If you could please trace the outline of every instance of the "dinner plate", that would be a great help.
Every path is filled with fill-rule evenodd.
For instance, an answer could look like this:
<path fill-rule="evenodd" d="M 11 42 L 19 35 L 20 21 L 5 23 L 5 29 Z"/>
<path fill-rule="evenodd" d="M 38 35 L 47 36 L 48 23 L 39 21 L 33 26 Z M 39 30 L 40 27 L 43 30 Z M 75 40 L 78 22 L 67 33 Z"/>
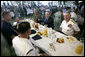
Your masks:
<path fill-rule="evenodd" d="M 76 42 L 77 40 L 75 37 L 71 36 L 65 36 L 65 41 L 68 42 Z"/>

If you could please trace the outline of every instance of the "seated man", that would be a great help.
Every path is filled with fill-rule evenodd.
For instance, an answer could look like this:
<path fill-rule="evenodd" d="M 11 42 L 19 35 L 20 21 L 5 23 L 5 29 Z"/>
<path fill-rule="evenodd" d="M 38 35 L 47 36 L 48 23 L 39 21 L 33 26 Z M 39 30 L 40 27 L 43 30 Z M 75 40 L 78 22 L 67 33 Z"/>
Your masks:
<path fill-rule="evenodd" d="M 29 38 L 28 38 L 31 32 L 30 28 L 31 30 L 31 28 L 29 23 L 27 22 L 23 22 L 19 24 L 17 30 L 18 28 L 19 35 L 15 37 L 12 41 L 14 50 L 16 51 L 14 52 L 18 55 L 16 56 L 36 56 L 37 54 L 37 52 L 36 52 L 34 47 L 33 47 L 31 42 L 30 42 Z"/>
<path fill-rule="evenodd" d="M 46 26 L 49 27 L 53 28 L 54 27 L 53 24 L 53 19 L 50 15 L 50 12 L 45 12 L 45 14 L 44 25 L 48 25 Z"/>
<path fill-rule="evenodd" d="M 42 22 L 41 15 L 42 14 L 39 14 L 37 9 L 35 7 L 33 10 L 34 15 L 33 13 L 34 22 L 35 21 L 37 23 L 41 23 Z"/>
<path fill-rule="evenodd" d="M 17 30 L 18 28 L 19 35 L 15 37 L 12 41 L 13 45 L 13 47 L 17 56 L 39 56 L 38 51 L 36 51 L 36 47 L 34 47 L 30 41 L 30 40 L 29 36 L 31 32 L 31 28 L 29 23 L 27 22 L 22 22 L 19 24 L 18 25 Z M 42 53 L 41 55 L 43 55 Z"/>
<path fill-rule="evenodd" d="M 17 34 L 18 36 L 18 32 L 15 30 L 14 29 L 10 23 L 9 20 L 10 22 L 11 17 L 10 12 L 5 11 L 5 12 L 2 13 L 3 19 L 1 23 L 1 31 L 4 37 L 6 38 L 9 45 L 12 46 L 12 40 Z"/>
<path fill-rule="evenodd" d="M 20 21 L 18 17 L 15 17 L 15 22 L 13 22 L 13 26 L 16 31 L 17 31 L 17 27 L 16 29 L 18 23 L 20 23 Z"/>
<path fill-rule="evenodd" d="M 67 35 L 72 36 L 76 36 L 80 30 L 77 24 L 74 20 L 70 19 L 71 17 L 70 13 L 68 12 L 66 12 L 65 15 L 65 17 L 61 24 L 60 28 L 61 32 L 62 32 Z"/>

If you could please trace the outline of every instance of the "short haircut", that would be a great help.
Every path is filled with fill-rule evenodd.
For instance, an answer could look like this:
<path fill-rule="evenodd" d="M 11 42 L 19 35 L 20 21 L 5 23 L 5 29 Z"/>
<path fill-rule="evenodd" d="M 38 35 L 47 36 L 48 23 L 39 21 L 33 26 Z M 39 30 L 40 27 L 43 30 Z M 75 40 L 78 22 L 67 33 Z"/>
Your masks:
<path fill-rule="evenodd" d="M 71 11 L 66 11 L 67 14 L 71 15 L 70 12 Z"/>
<path fill-rule="evenodd" d="M 4 11 L 2 14 L 3 18 L 4 17 L 9 14 L 11 13 L 8 11 Z"/>
<path fill-rule="evenodd" d="M 30 25 L 30 23 L 26 22 L 20 22 L 22 23 L 18 24 L 18 29 L 17 27 L 18 33 L 22 33 L 21 34 L 26 32 L 27 30 L 31 28 Z"/>

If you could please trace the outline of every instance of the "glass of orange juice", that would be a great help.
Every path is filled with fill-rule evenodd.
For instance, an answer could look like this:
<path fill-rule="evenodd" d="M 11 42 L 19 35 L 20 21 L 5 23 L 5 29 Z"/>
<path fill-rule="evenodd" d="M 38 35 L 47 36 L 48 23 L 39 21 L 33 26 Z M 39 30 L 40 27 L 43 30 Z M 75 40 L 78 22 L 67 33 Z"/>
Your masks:
<path fill-rule="evenodd" d="M 83 49 L 83 46 L 82 45 L 78 45 L 75 50 L 75 51 L 77 54 L 81 54 Z"/>

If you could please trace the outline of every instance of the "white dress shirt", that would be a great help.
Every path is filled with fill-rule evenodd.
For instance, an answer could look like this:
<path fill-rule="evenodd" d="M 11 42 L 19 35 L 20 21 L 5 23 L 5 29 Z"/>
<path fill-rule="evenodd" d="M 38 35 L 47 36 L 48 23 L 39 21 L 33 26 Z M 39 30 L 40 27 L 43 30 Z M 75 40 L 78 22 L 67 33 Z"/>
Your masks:
<path fill-rule="evenodd" d="M 62 32 L 66 34 L 66 35 L 73 36 L 71 35 L 75 32 L 73 31 L 80 31 L 80 30 L 77 24 L 74 20 L 70 19 L 69 22 L 65 22 L 67 21 L 63 20 L 60 27 L 62 28 Z M 71 25 L 71 26 L 70 27 L 70 25 Z"/>
<path fill-rule="evenodd" d="M 36 51 L 31 42 L 29 42 L 31 41 L 25 38 L 20 38 L 17 36 L 12 40 L 13 46 L 13 47 L 17 56 L 38 56 L 38 52 L 36 52 Z"/>

